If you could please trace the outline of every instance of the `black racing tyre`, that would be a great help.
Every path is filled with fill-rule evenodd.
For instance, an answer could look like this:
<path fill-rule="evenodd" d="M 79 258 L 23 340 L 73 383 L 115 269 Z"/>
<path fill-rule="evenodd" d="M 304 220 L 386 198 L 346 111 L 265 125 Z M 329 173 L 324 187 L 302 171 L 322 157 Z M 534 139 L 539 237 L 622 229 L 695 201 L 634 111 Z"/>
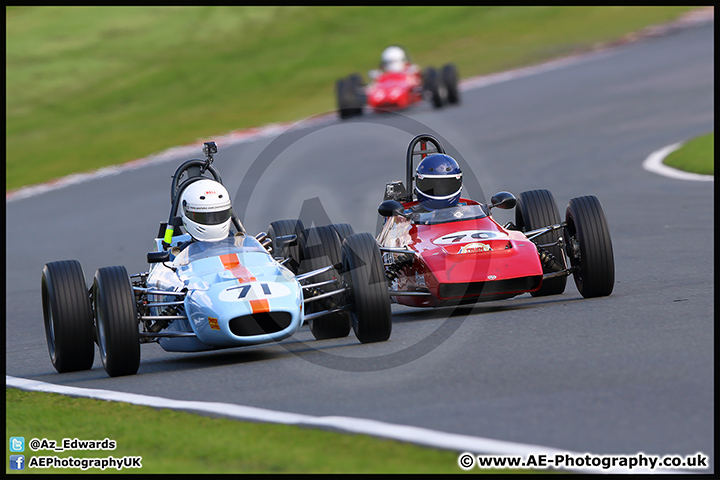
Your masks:
<path fill-rule="evenodd" d="M 328 266 L 340 263 L 341 257 L 339 236 L 332 226 L 321 226 L 305 230 L 302 237 L 301 248 L 302 262 L 298 273 L 305 273 Z M 310 331 L 317 340 L 345 337 L 349 334 L 351 328 L 350 317 L 347 312 L 337 312 L 309 320 Z M 342 306 L 342 293 L 330 297 L 306 303 L 305 308 L 305 313 L 314 313 L 335 308 Z M 308 278 L 308 283 L 313 284 L 332 280 L 339 277 L 334 269 Z M 339 281 L 318 287 L 318 293 L 327 292 L 338 289 L 342 286 Z M 306 290 L 310 297 L 314 295 Z"/>
<path fill-rule="evenodd" d="M 368 233 L 359 233 L 346 238 L 341 248 L 344 282 L 349 287 L 348 301 L 354 305 L 351 311 L 352 327 L 357 337 L 361 343 L 367 343 L 385 341 L 390 337 L 392 326 L 390 300 L 387 282 L 381 254 L 374 237 Z"/>
<path fill-rule="evenodd" d="M 346 79 L 339 79 L 336 83 L 336 91 L 337 107 L 339 118 L 342 120 L 352 117 L 352 112 L 347 103 L 345 90 L 345 85 Z"/>
<path fill-rule="evenodd" d="M 580 267 L 573 274 L 574 279 L 578 290 L 584 298 L 589 298 L 610 295 L 613 289 L 615 280 L 614 257 L 612 244 L 606 218 L 602 207 L 598 199 L 594 196 L 583 196 L 571 199 L 566 209 L 566 234 L 568 241 L 567 250 L 571 265 Z"/>
<path fill-rule="evenodd" d="M 344 239 L 351 235 L 355 234 L 353 227 L 349 224 L 345 223 L 339 224 L 332 224 L 332 226 L 337 232 L 340 239 L 341 244 Z"/>
<path fill-rule="evenodd" d="M 440 108 L 444 105 L 445 101 L 443 94 L 443 87 L 437 71 L 434 67 L 427 67 L 423 72 L 423 77 L 424 89 L 430 93 L 431 97 L 431 102 L 434 108 Z"/>
<path fill-rule="evenodd" d="M 458 86 L 459 78 L 457 68 L 452 62 L 444 66 L 441 71 L 441 75 L 442 81 L 445 86 L 447 94 L 447 104 L 456 105 L 460 103 L 460 94 Z"/>
<path fill-rule="evenodd" d="M 273 256 L 277 257 L 290 258 L 284 265 L 288 268 L 296 275 L 302 259 L 300 249 L 301 236 L 303 235 L 304 227 L 302 221 L 298 220 L 278 220 L 270 223 L 267 234 L 268 238 L 272 240 Z M 276 243 L 275 238 L 295 234 L 298 240 L 296 245 L 279 247 Z"/>
<path fill-rule="evenodd" d="M 83 271 L 79 262 L 75 260 L 66 260 L 46 264 L 43 269 L 41 289 L 44 323 L 49 353 L 54 367 L 60 373 L 91 369 L 94 361 L 94 345 L 93 314 Z"/>
<path fill-rule="evenodd" d="M 363 114 L 363 107 L 366 102 L 363 91 L 364 83 L 362 77 L 359 73 L 353 73 L 347 77 L 347 82 L 350 86 L 350 91 L 348 94 L 352 100 L 353 114 L 359 116 Z"/>
<path fill-rule="evenodd" d="M 95 274 L 92 291 L 93 303 L 95 314 L 96 335 L 101 358 L 106 371 L 111 377 L 135 374 L 138 370 L 140 362 L 140 347 L 137 312 L 133 290 L 125 267 L 121 266 L 99 268 Z"/>
<path fill-rule="evenodd" d="M 518 196 L 515 209 L 516 217 L 515 225 L 523 232 L 562 223 L 559 212 L 552 193 L 547 190 L 542 189 L 523 192 Z M 564 292 L 567 282 L 566 275 L 543 281 L 539 290 L 531 292 L 531 296 L 542 296 L 560 294 Z M 533 242 L 539 245 L 557 242 L 562 235 L 562 230 L 555 230 L 534 238 Z M 559 264 L 564 266 L 563 249 L 559 246 L 543 247 L 550 253 Z M 555 270 L 543 265 L 543 274 L 551 273 Z"/>

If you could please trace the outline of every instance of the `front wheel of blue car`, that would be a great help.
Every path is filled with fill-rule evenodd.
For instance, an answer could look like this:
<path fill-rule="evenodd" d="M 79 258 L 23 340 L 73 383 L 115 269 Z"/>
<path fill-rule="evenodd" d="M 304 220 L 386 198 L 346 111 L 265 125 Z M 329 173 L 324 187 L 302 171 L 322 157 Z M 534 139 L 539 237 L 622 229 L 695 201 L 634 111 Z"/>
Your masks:
<path fill-rule="evenodd" d="M 44 322 L 49 353 L 54 367 L 60 373 L 75 371 L 88 370 L 92 368 L 94 357 L 93 316 L 84 274 L 79 262 L 74 260 L 47 263 L 43 269 L 41 287 Z"/>
<path fill-rule="evenodd" d="M 391 311 L 389 293 L 381 254 L 374 237 L 368 233 L 359 233 L 347 237 L 342 244 L 341 253 L 344 275 L 344 282 L 348 288 L 348 302 L 352 304 L 351 315 L 352 327 L 361 344 L 388 340 L 392 331 Z"/>
<path fill-rule="evenodd" d="M 106 371 L 111 377 L 136 374 L 140 363 L 140 348 L 137 313 L 133 290 L 126 269 L 121 266 L 99 268 L 95 274 L 92 291 L 93 305 L 95 313 L 96 336 L 102 362 Z"/>

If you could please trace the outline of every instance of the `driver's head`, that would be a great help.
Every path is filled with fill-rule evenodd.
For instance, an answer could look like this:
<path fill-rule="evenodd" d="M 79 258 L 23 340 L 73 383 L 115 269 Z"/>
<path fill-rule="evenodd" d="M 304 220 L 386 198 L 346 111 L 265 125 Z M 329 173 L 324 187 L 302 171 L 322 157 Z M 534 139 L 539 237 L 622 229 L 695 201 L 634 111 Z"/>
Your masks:
<path fill-rule="evenodd" d="M 389 46 L 381 53 L 381 68 L 386 71 L 395 72 L 400 72 L 404 70 L 409 62 L 408 56 L 403 48 L 398 46 Z"/>
<path fill-rule="evenodd" d="M 436 153 L 426 156 L 417 167 L 415 181 L 415 192 L 421 206 L 429 210 L 435 210 L 455 206 L 459 201 L 462 188 L 462 172 L 457 162 L 450 155 Z"/>
<path fill-rule="evenodd" d="M 183 191 L 181 199 L 183 225 L 187 233 L 191 235 L 193 239 L 201 241 L 218 241 L 228 237 L 232 213 L 232 206 L 230 197 L 224 186 L 216 181 L 208 179 L 202 179 L 191 184 Z"/>

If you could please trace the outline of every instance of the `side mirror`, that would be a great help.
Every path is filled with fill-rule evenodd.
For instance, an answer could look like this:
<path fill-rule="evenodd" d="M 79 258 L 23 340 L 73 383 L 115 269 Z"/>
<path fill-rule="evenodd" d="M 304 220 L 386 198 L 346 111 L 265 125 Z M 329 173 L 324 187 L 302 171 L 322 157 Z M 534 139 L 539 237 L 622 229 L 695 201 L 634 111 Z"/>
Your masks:
<path fill-rule="evenodd" d="M 152 252 L 147 253 L 147 262 L 152 264 L 153 263 L 159 263 L 169 261 L 170 255 L 170 251 L 158 251 Z"/>
<path fill-rule="evenodd" d="M 489 207 L 491 208 L 496 207 L 502 209 L 513 209 L 516 205 L 517 201 L 513 194 L 509 192 L 503 191 L 499 192 L 492 196 Z"/>
<path fill-rule="evenodd" d="M 403 216 L 404 209 L 403 205 L 399 202 L 395 200 L 385 200 L 380 204 L 378 208 L 378 212 L 381 216 L 386 217 L 398 216 Z"/>
<path fill-rule="evenodd" d="M 298 241 L 297 235 L 291 234 L 292 235 L 279 236 L 274 239 L 277 247 L 296 246 Z"/>

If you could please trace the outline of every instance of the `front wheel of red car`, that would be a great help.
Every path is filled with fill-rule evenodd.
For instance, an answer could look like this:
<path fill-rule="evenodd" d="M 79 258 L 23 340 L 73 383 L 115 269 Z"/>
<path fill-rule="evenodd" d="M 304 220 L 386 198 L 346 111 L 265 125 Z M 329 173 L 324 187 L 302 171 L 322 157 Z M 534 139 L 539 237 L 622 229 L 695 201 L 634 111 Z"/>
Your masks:
<path fill-rule="evenodd" d="M 364 83 L 362 77 L 359 73 L 354 73 L 349 75 L 346 82 L 348 85 L 349 92 L 347 94 L 349 99 L 351 99 L 352 113 L 356 116 L 361 116 L 363 113 L 363 108 L 366 102 L 363 91 Z"/>
<path fill-rule="evenodd" d="M 346 86 L 345 88 L 346 79 L 341 79 L 336 81 L 336 89 L 337 107 L 339 118 L 342 120 L 349 118 L 353 115 L 352 110 L 349 106 L 346 99 Z"/>
<path fill-rule="evenodd" d="M 135 374 L 138 370 L 140 362 L 140 347 L 137 312 L 133 291 L 125 266 L 99 268 L 95 274 L 92 292 L 96 323 L 96 333 L 99 350 L 103 365 L 107 373 L 112 377 Z"/>
<path fill-rule="evenodd" d="M 566 209 L 566 231 L 568 256 L 573 267 L 579 267 L 573 274 L 578 290 L 584 298 L 589 298 L 610 295 L 614 286 L 615 276 L 613 248 L 605 215 L 599 200 L 594 196 L 584 196 L 571 199 Z"/>
<path fill-rule="evenodd" d="M 391 309 L 387 283 L 381 254 L 374 237 L 368 233 L 359 233 L 347 237 L 342 244 L 342 258 L 344 282 L 349 290 L 348 301 L 353 305 L 351 311 L 352 327 L 360 343 L 369 343 L 389 340 L 392 328 Z"/>

